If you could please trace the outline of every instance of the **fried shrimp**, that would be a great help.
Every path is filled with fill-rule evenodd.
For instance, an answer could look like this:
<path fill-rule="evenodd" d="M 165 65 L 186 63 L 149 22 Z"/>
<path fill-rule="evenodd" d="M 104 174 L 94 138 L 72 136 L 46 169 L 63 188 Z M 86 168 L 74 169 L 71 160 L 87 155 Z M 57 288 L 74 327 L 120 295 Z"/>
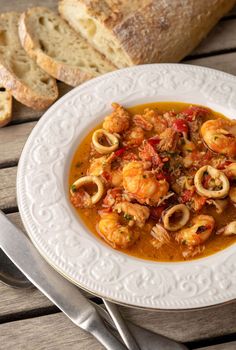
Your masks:
<path fill-rule="evenodd" d="M 136 114 L 133 118 L 134 123 L 138 126 L 147 131 L 153 130 L 158 134 L 162 133 L 167 127 L 168 125 L 167 121 L 156 111 L 148 108 L 144 110 L 144 114 L 142 115 Z"/>
<path fill-rule="evenodd" d="M 106 117 L 105 118 L 103 124 L 103 129 L 104 129 L 110 133 L 120 133 L 128 129 L 129 127 L 130 116 L 128 112 L 123 107 L 116 103 L 113 103 L 112 106 L 114 110 L 111 114 Z"/>
<path fill-rule="evenodd" d="M 101 236 L 114 248 L 126 248 L 130 246 L 138 239 L 139 235 L 138 231 L 127 225 L 122 225 L 120 221 L 120 217 L 117 213 L 113 212 L 109 213 L 103 212 L 105 213 L 100 213 L 101 218 L 98 224 L 98 231 Z"/>
<path fill-rule="evenodd" d="M 201 134 L 207 146 L 213 151 L 217 153 L 226 155 L 235 159 L 236 155 L 236 125 L 235 121 L 232 121 L 224 119 L 216 119 L 214 120 L 209 120 L 204 123 L 201 128 Z"/>
<path fill-rule="evenodd" d="M 215 222 L 214 218 L 212 216 L 206 215 L 199 215 L 195 217 L 194 217 L 190 223 L 189 227 L 181 229 L 181 230 L 177 232 L 175 238 L 178 243 L 189 246 L 196 246 L 201 244 L 205 242 L 210 236 L 214 228 Z"/>
<path fill-rule="evenodd" d="M 140 204 L 125 202 L 121 202 L 117 204 L 116 204 L 114 208 L 114 210 L 115 210 L 119 213 L 123 212 L 126 219 L 129 220 L 129 225 L 132 226 L 135 224 L 139 227 L 143 227 L 150 214 L 150 211 L 148 207 L 140 205 Z"/>
<path fill-rule="evenodd" d="M 139 146 L 142 142 L 144 139 L 144 132 L 142 128 L 137 126 L 135 126 L 133 127 L 125 133 L 124 137 L 124 141 L 123 142 L 124 146 L 129 147 Z"/>
<path fill-rule="evenodd" d="M 157 180 L 155 176 L 151 171 L 145 170 L 145 162 L 134 161 L 127 164 L 123 167 L 123 185 L 125 190 L 140 203 L 143 204 L 154 205 L 158 203 L 161 199 L 163 197 L 167 194 L 169 188 L 169 184 L 165 179 L 161 180 Z"/>

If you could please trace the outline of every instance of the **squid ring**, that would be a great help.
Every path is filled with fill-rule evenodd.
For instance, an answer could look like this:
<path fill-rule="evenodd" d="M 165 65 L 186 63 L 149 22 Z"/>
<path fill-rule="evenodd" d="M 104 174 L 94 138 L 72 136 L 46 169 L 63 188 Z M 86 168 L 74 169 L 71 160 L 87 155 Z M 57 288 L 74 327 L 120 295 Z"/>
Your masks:
<path fill-rule="evenodd" d="M 229 181 L 225 174 L 217 169 L 208 165 L 201 167 L 196 173 L 194 179 L 194 183 L 198 193 L 203 196 L 210 198 L 222 198 L 226 196 L 228 194 L 230 187 Z M 213 179 L 217 179 L 221 181 L 222 185 L 222 189 L 220 190 L 209 190 L 203 187 L 202 183 L 202 179 L 205 172 L 207 172 Z"/>
<path fill-rule="evenodd" d="M 96 204 L 101 198 L 103 195 L 104 191 L 104 187 L 102 182 L 99 177 L 90 175 L 91 176 L 85 176 L 80 178 L 73 183 L 71 191 L 72 197 L 75 193 L 74 192 L 81 187 L 85 185 L 91 184 L 95 184 L 97 187 L 97 192 L 91 196 L 91 202 L 92 204 Z"/>
<path fill-rule="evenodd" d="M 180 229 L 184 226 L 185 226 L 188 221 L 190 217 L 190 212 L 186 205 L 182 204 L 177 204 L 179 205 L 176 205 L 167 210 L 162 217 L 163 222 L 165 229 L 169 230 L 170 231 L 176 231 Z M 181 213 L 183 215 L 175 222 L 171 222 L 171 216 L 173 219 L 173 215 L 177 213 Z"/>
<path fill-rule="evenodd" d="M 236 221 L 233 221 L 231 222 L 224 227 L 220 229 L 215 233 L 218 235 L 220 235 L 227 236 L 236 234 Z"/>
<path fill-rule="evenodd" d="M 119 140 L 118 137 L 102 129 L 97 129 L 93 134 L 92 138 L 92 142 L 97 152 L 101 154 L 105 154 L 110 153 L 114 151 L 118 148 L 119 144 Z M 105 137 L 108 141 L 110 144 L 109 146 L 105 146 L 99 143 L 99 139 L 101 136 L 105 136 Z"/>

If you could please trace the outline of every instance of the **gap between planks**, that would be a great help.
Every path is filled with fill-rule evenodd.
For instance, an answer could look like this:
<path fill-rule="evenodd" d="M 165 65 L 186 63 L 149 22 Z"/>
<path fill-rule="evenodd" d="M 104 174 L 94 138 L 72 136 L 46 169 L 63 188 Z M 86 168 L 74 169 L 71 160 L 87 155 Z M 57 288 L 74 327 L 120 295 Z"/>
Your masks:
<path fill-rule="evenodd" d="M 7 344 L 9 349 L 17 348 L 18 349 L 31 350 L 31 349 L 38 350 L 49 349 L 53 350 L 60 349 L 67 350 L 98 349 L 102 350 L 104 349 L 92 336 L 75 325 L 66 317 L 61 313 L 51 315 L 41 316 L 37 318 L 13 322 L 0 325 L 1 341 L 2 344 Z M 190 346 L 190 349 L 213 350 L 231 350 L 235 349 L 236 341 L 232 341 L 221 344 L 216 344 L 202 348 L 197 346 L 197 344 Z M 13 333 L 15 337 L 11 337 Z M 171 337 L 173 340 L 174 336 Z"/>

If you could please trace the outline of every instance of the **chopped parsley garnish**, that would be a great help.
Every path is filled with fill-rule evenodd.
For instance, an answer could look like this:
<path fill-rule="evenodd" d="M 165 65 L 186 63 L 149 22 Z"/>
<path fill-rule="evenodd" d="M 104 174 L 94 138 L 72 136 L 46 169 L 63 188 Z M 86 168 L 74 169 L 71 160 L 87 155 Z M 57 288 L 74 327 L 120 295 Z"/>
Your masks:
<path fill-rule="evenodd" d="M 170 167 L 170 163 L 169 162 L 165 162 L 163 166 L 163 170 L 168 170 Z"/>
<path fill-rule="evenodd" d="M 124 216 L 125 219 L 128 220 L 128 221 L 133 219 L 133 216 L 127 213 L 125 213 Z"/>
<path fill-rule="evenodd" d="M 76 192 L 76 187 L 77 186 L 73 185 L 71 186 L 71 190 L 73 193 Z"/>
<path fill-rule="evenodd" d="M 80 166 L 84 163 L 80 161 L 78 161 L 75 165 L 76 168 L 82 167 Z"/>

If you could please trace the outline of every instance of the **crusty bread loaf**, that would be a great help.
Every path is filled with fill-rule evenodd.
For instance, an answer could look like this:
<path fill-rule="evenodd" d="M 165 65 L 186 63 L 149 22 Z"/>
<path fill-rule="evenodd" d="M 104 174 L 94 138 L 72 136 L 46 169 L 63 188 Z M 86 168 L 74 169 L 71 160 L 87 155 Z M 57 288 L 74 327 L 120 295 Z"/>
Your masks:
<path fill-rule="evenodd" d="M 0 15 L 0 85 L 4 86 L 18 101 L 34 109 L 44 109 L 54 102 L 58 95 L 58 91 L 55 79 L 50 77 L 48 74 L 41 70 L 31 58 L 30 59 L 21 45 L 18 34 L 18 23 L 20 15 L 14 12 L 10 12 Z"/>
<path fill-rule="evenodd" d="M 5 88 L 0 87 L 0 127 L 2 127 L 9 123 L 11 119 L 12 113 L 12 98 L 11 94 L 7 91 L 6 92 Z"/>
<path fill-rule="evenodd" d="M 19 23 L 19 34 L 22 45 L 31 58 L 33 58 L 42 69 L 55 78 L 73 86 L 76 86 L 89 79 L 96 76 L 117 69 L 98 52 L 82 37 L 77 33 L 59 16 L 49 9 L 42 7 L 34 7 L 22 14 Z"/>
<path fill-rule="evenodd" d="M 192 51 L 206 35 L 222 16 L 232 8 L 236 1 L 232 0 L 136 0 L 129 1 L 125 0 L 61 0 L 59 4 L 59 12 L 69 23 L 72 27 L 83 35 L 93 46 L 99 50 L 112 62 L 118 67 L 129 66 L 135 64 L 140 64 L 158 62 L 177 62 Z"/>

